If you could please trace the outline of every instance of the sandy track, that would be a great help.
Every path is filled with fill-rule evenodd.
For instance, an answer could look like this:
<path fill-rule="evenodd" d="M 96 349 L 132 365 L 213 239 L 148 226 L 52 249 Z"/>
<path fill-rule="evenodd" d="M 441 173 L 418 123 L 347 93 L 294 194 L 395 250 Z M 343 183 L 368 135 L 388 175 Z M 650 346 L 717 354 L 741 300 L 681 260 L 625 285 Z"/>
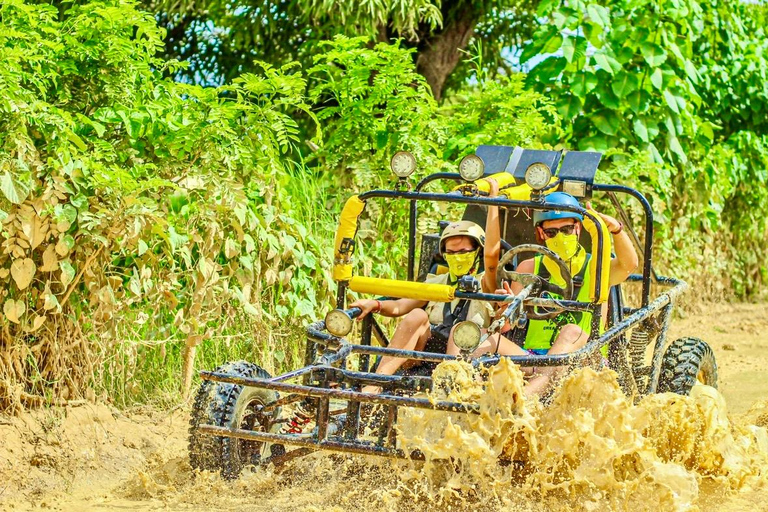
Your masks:
<path fill-rule="evenodd" d="M 316 456 L 294 466 L 289 476 L 261 472 L 234 483 L 221 482 L 215 475 L 193 479 L 186 461 L 187 414 L 181 410 L 167 412 L 146 410 L 123 413 L 103 405 L 84 404 L 80 406 L 46 411 L 11 419 L 0 417 L 0 510 L 48 509 L 53 510 L 302 510 L 314 509 L 357 510 L 373 499 L 377 510 L 396 510 L 398 504 L 379 501 L 378 484 L 396 485 L 392 467 L 381 461 L 363 464 L 358 461 Z M 732 416 L 751 423 L 768 424 L 768 359 L 768 305 L 713 305 L 675 321 L 670 336 L 699 336 L 710 343 L 717 357 L 720 375 L 720 388 L 726 399 Z M 758 489 L 730 493 L 713 483 L 703 482 L 698 505 L 701 510 L 757 511 L 768 510 L 768 490 Z M 541 510 L 541 504 L 522 501 L 515 510 Z M 341 497 L 331 505 L 325 500 L 331 491 Z"/>

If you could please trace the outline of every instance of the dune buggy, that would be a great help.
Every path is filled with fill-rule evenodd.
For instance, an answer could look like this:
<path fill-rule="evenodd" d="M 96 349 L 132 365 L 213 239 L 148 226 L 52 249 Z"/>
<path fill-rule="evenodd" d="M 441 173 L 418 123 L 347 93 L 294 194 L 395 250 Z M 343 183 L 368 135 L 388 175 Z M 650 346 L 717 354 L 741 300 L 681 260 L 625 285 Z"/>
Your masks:
<path fill-rule="evenodd" d="M 306 328 L 307 340 L 304 367 L 273 377 L 254 363 L 234 362 L 200 373 L 202 380 L 192 409 L 189 445 L 191 466 L 219 472 L 228 479 L 237 477 L 245 465 L 280 464 L 318 449 L 385 456 L 418 458 L 420 453 L 405 453 L 398 445 L 396 425 L 400 408 L 409 407 L 476 413 L 477 404 L 429 400 L 420 393 L 433 387 L 430 371 L 437 363 L 455 358 L 445 354 L 389 349 L 387 335 L 373 314 L 362 319 L 358 340 L 347 339 L 359 310 L 344 307 L 348 291 L 390 298 L 409 298 L 447 303 L 455 298 L 498 302 L 512 324 L 565 311 L 592 311 L 592 332 L 586 346 L 571 354 L 534 356 L 503 356 L 487 354 L 472 361 L 473 365 L 494 365 L 502 356 L 522 366 L 579 366 L 602 350 L 608 365 L 618 373 L 623 390 L 632 398 L 660 392 L 687 394 L 696 382 L 716 386 L 717 368 L 711 348 L 702 339 L 686 338 L 666 342 L 673 301 L 685 288 L 683 281 L 657 275 L 652 268 L 653 216 L 650 204 L 641 193 L 627 186 L 598 183 L 594 180 L 602 155 L 596 152 L 528 150 L 517 147 L 483 146 L 460 162 L 458 173 L 437 172 L 412 185 L 408 180 L 417 163 L 410 153 L 400 152 L 392 158 L 392 169 L 399 179 L 391 190 L 372 190 L 350 198 L 344 206 L 335 239 L 334 279 L 339 283 L 335 309 Z M 596 271 L 589 302 L 573 301 L 573 279 L 560 264 L 567 288 L 557 300 L 546 294 L 547 284 L 513 270 L 520 255 L 547 251 L 535 243 L 529 219 L 532 211 L 554 209 L 543 201 L 546 193 L 557 190 L 565 191 L 583 201 L 599 194 L 612 203 L 642 258 L 642 273 L 631 275 L 628 282 L 639 282 L 639 307 L 626 307 L 621 286 L 608 287 L 611 236 L 593 213 L 582 207 L 557 208 L 577 212 L 594 222 L 594 229 L 582 234 L 581 244 L 591 248 Z M 421 283 L 427 274 L 439 272 L 441 263 L 438 249 L 439 233 L 417 235 L 418 206 L 426 202 L 456 203 L 465 209 L 463 217 L 484 226 L 486 206 L 494 204 L 499 207 L 503 254 L 500 269 L 501 278 L 521 281 L 525 288 L 516 296 L 481 293 L 475 283 L 462 283 L 457 287 Z M 358 220 L 368 200 L 379 199 L 409 209 L 407 280 L 354 276 L 352 263 Z M 421 370 L 388 376 L 375 374 L 375 358 L 384 354 L 419 361 Z M 361 409 L 376 403 L 382 411 L 374 428 L 361 435 Z M 491 199 L 484 191 L 484 178 L 491 175 L 501 184 L 501 194 Z M 635 217 L 643 221 L 642 230 L 635 230 L 619 197 L 634 203 Z M 471 332 L 462 338 L 455 332 L 455 341 L 468 355 L 478 341 Z M 451 192 L 427 192 L 428 184 L 447 181 Z M 608 303 L 607 328 L 599 335 L 600 309 Z M 380 394 L 361 393 L 361 387 L 371 384 L 383 388 Z M 660 293 L 651 297 L 652 287 Z"/>

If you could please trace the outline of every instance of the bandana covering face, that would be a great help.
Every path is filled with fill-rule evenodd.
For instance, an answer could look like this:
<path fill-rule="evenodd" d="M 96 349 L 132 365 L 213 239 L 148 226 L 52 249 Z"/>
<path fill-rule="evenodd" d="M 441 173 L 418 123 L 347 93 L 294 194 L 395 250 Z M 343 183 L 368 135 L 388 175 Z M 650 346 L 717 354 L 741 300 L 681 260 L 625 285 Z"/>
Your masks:
<path fill-rule="evenodd" d="M 584 264 L 586 257 L 586 252 L 580 249 L 577 234 L 566 235 L 560 232 L 556 236 L 545 241 L 547 247 L 563 259 L 568 267 L 572 277 L 581 270 Z M 560 276 L 560 271 L 557 265 L 547 257 L 544 257 L 544 264 L 552 276 Z"/>
<path fill-rule="evenodd" d="M 474 251 L 460 254 L 446 254 L 444 257 L 448 265 L 451 279 L 455 280 L 464 275 L 468 274 L 473 268 L 477 259 L 479 249 Z"/>
<path fill-rule="evenodd" d="M 558 234 L 554 237 L 546 239 L 545 243 L 548 248 L 554 252 L 564 260 L 567 261 L 571 259 L 577 253 L 579 245 L 578 238 L 576 234 L 567 235 L 559 231 Z"/>

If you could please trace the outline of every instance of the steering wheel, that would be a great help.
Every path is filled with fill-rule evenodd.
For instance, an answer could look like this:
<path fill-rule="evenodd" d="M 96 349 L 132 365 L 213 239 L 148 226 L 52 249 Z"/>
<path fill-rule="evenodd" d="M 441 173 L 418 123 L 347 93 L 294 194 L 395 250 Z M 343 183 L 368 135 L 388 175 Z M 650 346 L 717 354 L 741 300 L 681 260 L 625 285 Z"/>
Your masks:
<path fill-rule="evenodd" d="M 534 289 L 529 297 L 541 297 L 543 292 L 550 292 L 561 296 L 566 300 L 574 300 L 574 289 L 572 276 L 564 260 L 548 248 L 534 244 L 523 244 L 510 249 L 500 258 L 497 273 L 497 285 L 500 286 L 501 280 L 516 281 L 525 287 L 534 284 Z M 505 266 L 518 254 L 531 252 L 547 256 L 558 265 L 561 276 L 565 282 L 565 287 L 557 286 L 535 274 L 518 272 L 506 270 Z M 551 319 L 560 314 L 562 310 L 549 311 L 545 313 L 539 312 L 534 309 L 527 314 L 532 319 Z"/>

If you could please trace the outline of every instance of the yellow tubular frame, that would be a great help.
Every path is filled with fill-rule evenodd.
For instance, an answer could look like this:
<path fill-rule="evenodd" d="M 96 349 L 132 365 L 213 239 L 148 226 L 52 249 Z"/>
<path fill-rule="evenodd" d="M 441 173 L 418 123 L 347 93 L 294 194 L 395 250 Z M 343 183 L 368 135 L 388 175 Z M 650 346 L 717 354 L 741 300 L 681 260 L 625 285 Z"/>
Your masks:
<path fill-rule="evenodd" d="M 413 299 L 418 300 L 440 302 L 451 302 L 454 298 L 455 288 L 449 285 L 413 282 L 370 277 L 354 276 L 349 282 L 349 289 L 355 292 L 392 297 Z"/>
<path fill-rule="evenodd" d="M 597 224 L 589 218 L 585 216 L 582 224 L 591 237 L 592 243 L 592 256 L 589 263 L 589 271 L 591 276 L 593 276 L 592 283 L 593 288 L 590 292 L 590 300 L 596 303 L 603 303 L 607 301 L 610 287 L 610 272 L 611 266 L 612 240 L 610 232 L 602 218 L 593 210 L 588 211 L 597 218 Z M 603 241 L 601 262 L 600 289 L 596 290 L 596 285 L 597 281 L 594 277 L 597 273 L 598 235 L 598 230 L 602 233 Z"/>
<path fill-rule="evenodd" d="M 358 219 L 365 207 L 365 202 L 359 199 L 358 195 L 352 195 L 346 202 L 341 213 L 339 223 L 335 237 L 334 248 L 334 256 L 333 279 L 337 281 L 349 281 L 352 277 L 352 259 L 353 251 L 343 254 L 341 252 L 341 245 L 345 239 L 354 240 L 358 225 Z"/>

